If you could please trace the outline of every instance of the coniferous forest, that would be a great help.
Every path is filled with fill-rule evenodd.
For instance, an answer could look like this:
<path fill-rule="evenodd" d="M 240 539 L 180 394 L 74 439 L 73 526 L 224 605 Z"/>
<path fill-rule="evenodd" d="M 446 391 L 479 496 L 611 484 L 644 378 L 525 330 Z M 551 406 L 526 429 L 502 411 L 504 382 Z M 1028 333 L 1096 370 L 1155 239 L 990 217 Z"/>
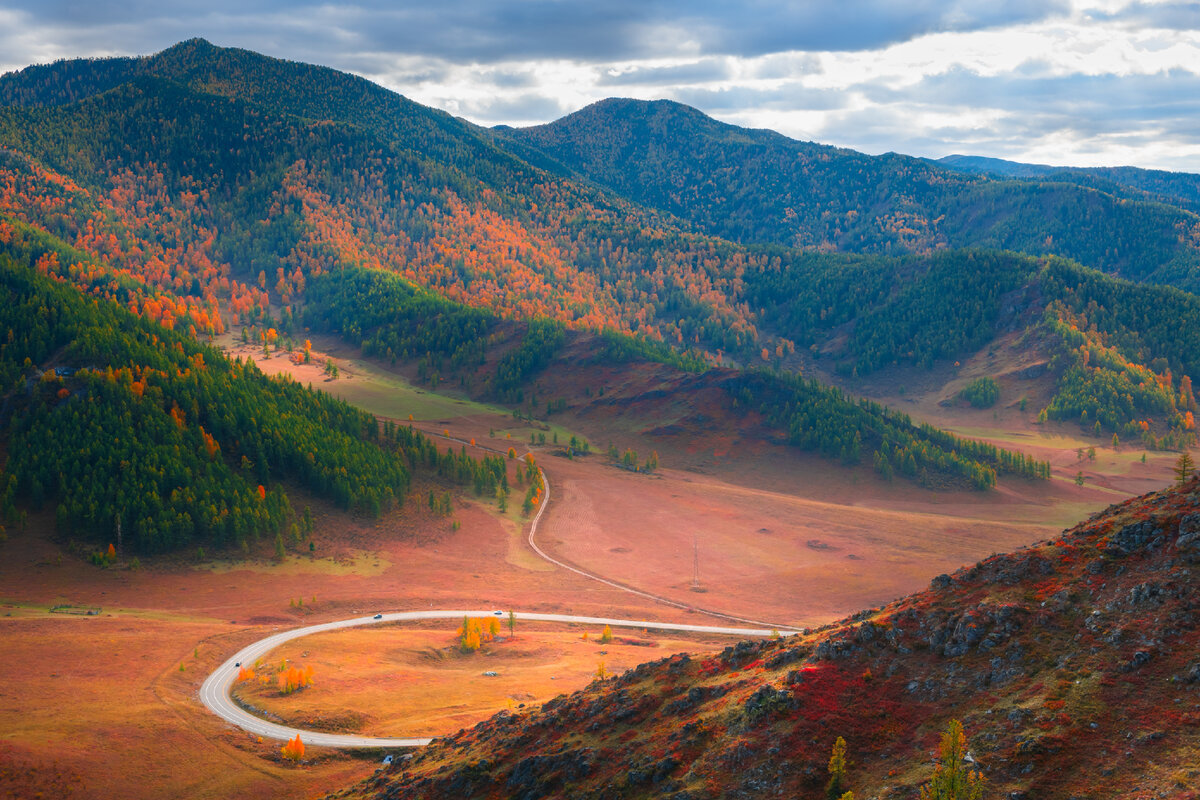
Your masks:
<path fill-rule="evenodd" d="M 5 497 L 56 508 L 64 525 L 122 527 L 151 551 L 196 541 L 237 542 L 277 529 L 288 511 L 279 480 L 293 480 L 345 507 L 376 514 L 401 502 L 427 445 L 296 386 L 269 380 L 197 343 L 232 326 L 274 326 L 292 336 L 303 327 L 335 333 L 388 363 L 416 361 L 422 378 L 435 386 L 450 374 L 479 396 L 518 406 L 532 399 L 528 388 L 574 333 L 595 334 L 599 359 L 651 361 L 686 371 L 763 366 L 731 384 L 730 397 L 757 410 L 793 444 L 844 464 L 871 463 L 881 478 L 991 487 L 999 474 L 1046 478 L 1045 464 L 950 436 L 798 373 L 810 368 L 862 382 L 881 369 L 946 365 L 980 349 L 1016 318 L 1046 347 L 1055 387 L 1049 402 L 1029 415 L 1160 449 L 1194 441 L 1193 363 L 1200 312 L 1191 288 L 1195 247 L 1177 233 L 1189 212 L 1141 200 L 1117 184 L 1021 181 L 951 173 L 934 164 L 896 156 L 872 158 L 762 134 L 755 158 L 741 158 L 734 130 L 673 104 L 604 103 L 542 129 L 489 131 L 421 106 L 355 77 L 192 40 L 147 58 L 58 62 L 0 78 L 0 240 L 10 285 L 26 269 L 60 280 L 46 285 L 73 328 L 13 318 L 8 327 L 33 338 L 10 341 L 3 377 L 14 394 Z M 128 436 L 128 451 L 86 473 L 55 447 L 60 425 L 93 432 L 113 426 L 154 432 L 154 443 Z M 658 117 L 675 121 L 669 147 L 644 160 L 637 184 L 600 154 L 619 143 L 644 147 Z M 721 174 L 692 197 L 671 192 L 662 175 L 699 170 Z M 875 216 L 861 214 L 869 184 L 899 197 Z M 716 215 L 714 202 L 735 192 L 745 215 Z M 785 181 L 779 166 L 785 152 L 807 165 Z M 493 349 L 505 325 L 518 327 L 514 345 Z M 28 314 L 32 287 L 5 312 Z M 177 492 L 179 473 L 207 476 Z M 835 195 L 847 207 L 817 215 Z M 102 410 L 72 398 L 103 397 Z M 93 299 L 68 299 L 66 283 Z M 126 480 L 120 464 L 139 464 Z"/>

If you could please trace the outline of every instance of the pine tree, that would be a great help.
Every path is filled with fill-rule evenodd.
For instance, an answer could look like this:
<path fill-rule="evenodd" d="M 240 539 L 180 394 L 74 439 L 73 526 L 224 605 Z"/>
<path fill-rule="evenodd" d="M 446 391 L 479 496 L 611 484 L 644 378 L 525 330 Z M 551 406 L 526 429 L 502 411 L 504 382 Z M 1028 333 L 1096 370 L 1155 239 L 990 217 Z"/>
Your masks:
<path fill-rule="evenodd" d="M 1189 452 L 1184 450 L 1176 462 L 1173 471 L 1177 480 L 1177 485 L 1182 486 L 1194 474 L 1195 464 Z"/>
<path fill-rule="evenodd" d="M 839 736 L 833 745 L 828 765 L 830 778 L 826 788 L 826 796 L 831 800 L 836 800 L 844 796 L 843 789 L 847 764 L 846 753 L 846 743 L 843 737 Z"/>
<path fill-rule="evenodd" d="M 963 764 L 966 753 L 966 741 L 961 722 L 957 720 L 951 720 L 941 740 L 938 763 L 931 781 L 920 788 L 920 800 L 978 800 L 982 797 L 983 785 L 983 778 L 978 772 Z"/>

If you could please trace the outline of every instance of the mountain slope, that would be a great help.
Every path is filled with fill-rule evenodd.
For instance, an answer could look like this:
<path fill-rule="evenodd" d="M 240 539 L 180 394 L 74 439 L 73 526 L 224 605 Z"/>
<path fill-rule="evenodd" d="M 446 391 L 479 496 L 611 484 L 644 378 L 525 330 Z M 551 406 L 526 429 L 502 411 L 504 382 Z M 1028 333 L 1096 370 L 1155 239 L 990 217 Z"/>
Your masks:
<path fill-rule="evenodd" d="M 10 106 L 0 111 L 0 146 L 9 149 L 3 183 L 16 187 L 0 197 L 0 208 L 75 242 L 89 226 L 120 244 L 134 238 L 140 255 L 177 247 L 201 253 L 224 282 L 213 294 L 255 320 L 265 312 L 268 294 L 290 313 L 307 277 L 352 264 L 392 269 L 456 299 L 522 316 L 540 314 L 591 327 L 607 325 L 679 341 L 698 338 L 713 348 L 739 348 L 755 338 L 752 321 L 722 295 L 729 269 L 711 257 L 714 243 L 655 223 L 658 216 L 591 188 L 556 179 L 494 147 L 469 125 L 374 87 L 364 101 L 362 79 L 199 43 L 186 44 L 137 63 L 121 83 L 64 105 Z M 67 221 L 59 207 L 42 213 L 36 201 L 72 183 L 97 211 L 78 208 Z M 317 108 L 299 92 L 274 98 L 270 87 L 284 83 L 338 99 Z M 176 257 L 159 259 L 171 279 L 190 283 L 196 270 Z M 44 84 L 70 83 L 73 70 L 92 70 L 94 65 L 54 64 Z M 22 86 L 33 80 L 22 73 L 2 79 Z M 185 223 L 164 232 L 159 218 Z"/>
<path fill-rule="evenodd" d="M 835 738 L 845 737 L 850 765 L 841 788 L 862 797 L 912 797 L 932 773 L 931 754 L 949 719 L 962 720 L 972 758 L 987 780 L 989 796 L 1056 798 L 1081 797 L 1194 798 L 1200 745 L 1200 604 L 1193 574 L 1200 562 L 1200 480 L 1129 501 L 1075 526 L 1059 539 L 935 578 L 931 589 L 795 639 L 742 643 L 712 656 L 678 656 L 639 667 L 528 711 L 501 714 L 471 729 L 446 737 L 336 797 L 376 798 L 477 797 L 663 797 L 684 798 L 818 796 L 828 779 L 827 765 Z"/>
<path fill-rule="evenodd" d="M 684 230 L 668 212 L 717 204 L 717 220 L 775 224 L 760 204 L 802 189 L 790 226 L 843 226 L 847 248 L 916 249 L 946 243 L 937 227 L 962 223 L 984 241 L 1006 241 L 1048 224 L 1066 232 L 1092 264 L 1123 253 L 1165 259 L 1160 269 L 1183 268 L 1185 261 L 1148 246 L 1153 239 L 1183 248 L 1178 209 L 1122 201 L 1100 192 L 963 178 L 923 161 L 897 156 L 875 158 L 726 126 L 675 103 L 604 102 L 544 128 L 544 134 L 566 131 L 577 160 L 600 163 L 619 179 L 627 163 L 645 171 L 645 180 L 616 187 L 625 192 L 669 176 L 682 204 L 658 213 L 585 183 L 555 176 L 496 147 L 492 134 L 348 75 L 192 40 L 143 59 L 62 62 L 0 77 L 0 216 L 0 239 L 13 223 L 36 227 L 90 255 L 89 266 L 47 268 L 89 290 L 129 304 L 165 325 L 202 335 L 240 324 L 296 332 L 310 283 L 354 267 L 389 271 L 458 303 L 484 307 L 505 318 L 550 317 L 578 329 L 612 329 L 703 353 L 712 361 L 811 367 L 809 355 L 834 359 L 829 371 L 861 376 L 891 365 L 953 361 L 991 344 L 1012 298 L 1037 323 L 1042 265 L 1025 256 L 964 251 L 904 256 L 830 255 L 775 245 L 742 245 Z M 1171 445 L 1186 438 L 1190 360 L 1179 357 L 1186 335 L 1150 334 L 1144 318 L 1123 324 L 1124 354 L 1091 361 L 1125 378 L 1075 382 L 1074 395 L 1103 393 L 1103 399 L 1046 406 L 1049 418 L 1077 418 L 1125 437 L 1148 433 Z M 928 221 L 928 206 L 946 206 L 935 227 L 893 214 L 897 201 Z M 1087 334 L 1079 307 L 1053 316 Z M 629 146 L 619 162 L 612 160 L 613 142 Z M 1081 279 L 1059 280 L 1065 293 Z M 1055 362 L 1065 374 L 1074 356 Z M 1099 336 L 1095 356 L 1111 345 Z M 738 190 L 733 204 L 721 192 Z"/>
<path fill-rule="evenodd" d="M 952 155 L 937 159 L 934 163 L 965 173 L 1013 178 L 1033 178 L 1075 183 L 1130 197 L 1177 205 L 1192 212 L 1200 212 L 1200 175 L 1185 173 L 1125 167 L 1074 168 L 1024 163 L 976 156 Z"/>
<path fill-rule="evenodd" d="M 1133 279 L 1197 287 L 1200 251 L 1189 237 L 1199 221 L 1191 212 L 1147 202 L 1127 202 L 1106 192 L 1068 183 L 997 181 L 953 171 L 924 160 L 895 154 L 878 156 L 793 140 L 773 132 L 740 128 L 715 121 L 695 109 L 672 102 L 609 99 L 548 124 L 531 128 L 497 130 L 497 142 L 513 141 L 545 154 L 547 166 L 555 164 L 642 203 L 691 221 L 703 232 L 741 242 L 772 242 L 789 246 L 858 252 L 891 253 L 943 247 L 988 246 L 1039 255 L 1055 253 Z"/>
<path fill-rule="evenodd" d="M 16 500 L 35 511 L 54 507 L 60 535 L 76 534 L 101 545 L 124 538 L 130 551 L 146 554 L 192 547 L 246 546 L 262 537 L 280 534 L 294 516 L 281 482 L 290 481 L 341 506 L 377 516 L 404 503 L 415 474 L 428 474 L 445 460 L 465 468 L 465 482 L 492 471 L 494 465 L 439 452 L 430 441 L 410 428 L 381 427 L 373 416 L 295 382 L 266 378 L 252 362 L 231 361 L 218 352 L 109 300 L 94 301 L 72 287 L 37 273 L 60 261 L 67 270 L 88 262 L 63 244 L 20 235 L 0 244 L 0 329 L 9 332 L 0 349 L 0 418 L 5 457 L 0 477 L 0 517 L 9 524 L 19 517 Z"/>

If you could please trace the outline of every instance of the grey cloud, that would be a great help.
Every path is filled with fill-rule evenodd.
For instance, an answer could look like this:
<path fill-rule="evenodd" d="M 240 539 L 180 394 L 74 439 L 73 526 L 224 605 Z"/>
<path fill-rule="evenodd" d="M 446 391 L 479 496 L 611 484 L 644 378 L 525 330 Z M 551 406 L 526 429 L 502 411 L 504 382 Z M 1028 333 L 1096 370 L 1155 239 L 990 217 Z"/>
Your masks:
<path fill-rule="evenodd" d="M 498 124 L 513 124 L 518 125 L 534 123 L 557 118 L 575 109 L 564 108 L 558 101 L 553 98 L 534 93 L 528 93 L 513 97 L 498 97 L 484 102 L 459 105 L 457 113 L 479 124 L 489 125 Z"/>
<path fill-rule="evenodd" d="M 1076 154 L 1103 153 L 1114 147 L 1164 149 L 1163 144 L 1194 147 L 1200 143 L 1200 130 L 1194 122 L 1200 115 L 1200 75 L 1183 70 L 1136 76 L 1095 76 L 1031 77 L 1021 74 L 982 77 L 963 69 L 926 78 L 915 85 L 901 90 L 865 84 L 852 89 L 872 101 L 866 108 L 831 113 L 817 135 L 820 140 L 874 153 L 892 151 L 935 157 L 955 152 L 1025 160 L 1022 155 L 1041 143 L 1056 144 L 1068 141 Z M 964 113 L 962 125 L 914 126 L 913 119 L 921 111 L 941 112 L 950 116 L 974 109 L 999 109 L 1005 114 L 981 128 Z M 1180 158 L 1164 162 L 1160 157 L 1158 163 L 1140 165 L 1199 172 L 1195 159 Z"/>
<path fill-rule="evenodd" d="M 1035 21 L 1066 12 L 1066 0 L 1017 0 L 1000 4 L 990 0 L 913 0 L 903 4 L 888 0 L 816 0 L 792 3 L 759 0 L 731 3 L 720 0 L 610 0 L 606 2 L 574 3 L 561 0 L 447 0 L 438 3 L 367 0 L 341 4 L 298 4 L 277 0 L 251 7 L 230 0 L 188 1 L 166 5 L 146 0 L 119 3 L 52 0 L 15 0 L 9 7 L 29 13 L 31 24 L 53 30 L 64 47 L 145 54 L 181 38 L 204 36 L 217 42 L 294 53 L 323 53 L 314 60 L 331 65 L 360 52 L 392 52 L 476 63 L 553 58 L 598 62 L 683 54 L 756 56 L 794 50 L 855 50 L 876 48 L 934 31 L 964 31 Z"/>
<path fill-rule="evenodd" d="M 950 108 L 999 108 L 1011 112 L 1065 117 L 1097 131 L 1131 129 L 1147 124 L 1185 118 L 1193 122 L 1200 113 L 1200 75 L 1186 70 L 1174 70 L 1151 74 L 1120 76 L 1111 74 L 1040 77 L 1021 74 L 980 76 L 963 68 L 927 77 L 912 86 L 897 90 L 875 84 L 854 87 L 875 103 L 886 104 L 900 103 Z"/>
<path fill-rule="evenodd" d="M 790 52 L 766 55 L 755 62 L 753 68 L 753 77 L 766 80 L 792 78 L 798 77 L 802 75 L 818 75 L 824 72 L 819 58 L 811 54 Z"/>
<path fill-rule="evenodd" d="M 740 86 L 717 89 L 701 88 L 677 89 L 671 93 L 672 99 L 694 106 L 711 114 L 742 111 L 747 109 L 762 110 L 831 110 L 845 107 L 849 94 L 840 90 L 806 88 L 796 82 L 769 89 Z"/>
<path fill-rule="evenodd" d="M 660 84 L 683 85 L 702 83 L 727 79 L 730 75 L 729 65 L 723 60 L 711 59 L 692 63 L 662 67 L 635 67 L 621 71 L 604 71 L 598 84 L 605 86 Z"/>
<path fill-rule="evenodd" d="M 1136 26 L 1172 30 L 1200 30 L 1200 2 L 1190 2 L 1152 3 L 1134 2 L 1114 12 L 1090 11 L 1087 16 L 1094 21 L 1112 21 Z"/>

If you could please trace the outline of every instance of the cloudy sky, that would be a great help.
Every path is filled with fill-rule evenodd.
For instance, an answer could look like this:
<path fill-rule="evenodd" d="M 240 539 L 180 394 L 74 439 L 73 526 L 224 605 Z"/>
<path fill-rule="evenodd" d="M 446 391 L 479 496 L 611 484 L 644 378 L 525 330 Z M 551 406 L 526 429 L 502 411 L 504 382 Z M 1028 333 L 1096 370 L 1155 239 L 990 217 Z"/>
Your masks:
<path fill-rule="evenodd" d="M 929 157 L 966 153 L 1045 163 L 1085 166 L 1121 164 L 1200 172 L 1200 2 L 1104 0 L 740 0 L 421 0 L 308 3 L 304 0 L 152 2 L 148 0 L 0 0 L 0 72 L 67 57 L 150 54 L 190 36 L 357 73 L 419 101 L 484 124 L 526 125 L 548 121 L 604 97 L 668 98 L 688 103 L 726 122 L 778 130 L 790 136 L 878 153 L 890 150 Z"/>

